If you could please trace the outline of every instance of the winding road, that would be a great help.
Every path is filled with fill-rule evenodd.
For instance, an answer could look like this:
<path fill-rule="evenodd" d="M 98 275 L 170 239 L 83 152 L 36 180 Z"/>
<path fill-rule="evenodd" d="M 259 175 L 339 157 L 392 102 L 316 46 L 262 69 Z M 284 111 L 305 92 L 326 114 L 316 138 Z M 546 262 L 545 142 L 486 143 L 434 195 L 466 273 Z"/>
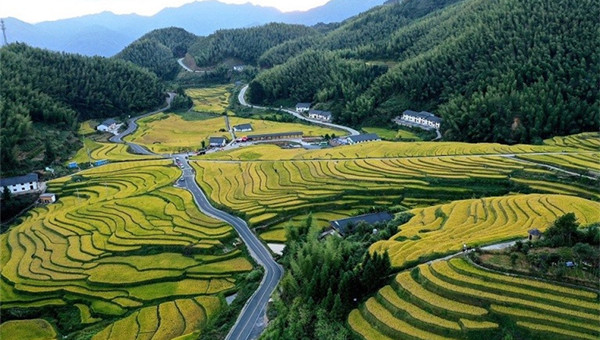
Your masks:
<path fill-rule="evenodd" d="M 270 297 L 278 285 L 283 275 L 284 269 L 273 258 L 267 248 L 250 229 L 246 222 L 240 218 L 219 210 L 212 206 L 210 202 L 195 180 L 195 171 L 189 164 L 185 154 L 172 155 L 172 159 L 178 159 L 182 165 L 183 175 L 179 186 L 190 191 L 198 208 L 207 215 L 232 225 L 248 248 L 250 254 L 255 261 L 264 268 L 265 273 L 259 287 L 247 301 L 234 325 L 226 337 L 227 340 L 248 340 L 251 336 L 260 334 L 264 327 L 262 323 Z M 137 120 L 169 109 L 175 94 L 170 92 L 166 107 L 128 120 L 128 128 L 122 132 L 109 139 L 112 143 L 123 143 L 123 138 L 137 130 Z M 134 153 L 149 155 L 157 155 L 142 146 L 134 143 L 127 143 Z"/>
<path fill-rule="evenodd" d="M 253 105 L 248 103 L 245 98 L 246 92 L 249 86 L 250 85 L 245 85 L 240 91 L 238 98 L 239 103 L 244 106 L 257 109 L 261 109 L 266 110 L 266 109 L 279 110 L 291 114 L 296 117 L 302 120 L 307 121 L 314 124 L 333 128 L 335 129 L 347 131 L 351 135 L 358 135 L 361 133 L 356 130 L 349 127 L 308 118 L 297 112 L 292 110 L 271 108 Z"/>

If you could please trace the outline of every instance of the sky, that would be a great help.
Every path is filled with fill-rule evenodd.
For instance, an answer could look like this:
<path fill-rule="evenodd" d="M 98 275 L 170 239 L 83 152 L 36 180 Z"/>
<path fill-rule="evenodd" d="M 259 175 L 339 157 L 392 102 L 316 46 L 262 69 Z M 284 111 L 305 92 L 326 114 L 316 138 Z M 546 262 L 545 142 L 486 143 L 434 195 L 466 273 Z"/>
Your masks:
<path fill-rule="evenodd" d="M 56 20 L 109 11 L 118 14 L 129 14 L 133 13 L 150 16 L 167 7 L 179 7 L 184 4 L 194 2 L 194 0 L 3 0 L 0 9 L 0 18 L 13 17 L 29 23 L 37 23 L 43 21 Z M 286 12 L 298 10 L 303 11 L 326 4 L 330 0 L 219 0 L 225 3 L 240 4 L 249 2 L 256 5 L 274 7 Z"/>

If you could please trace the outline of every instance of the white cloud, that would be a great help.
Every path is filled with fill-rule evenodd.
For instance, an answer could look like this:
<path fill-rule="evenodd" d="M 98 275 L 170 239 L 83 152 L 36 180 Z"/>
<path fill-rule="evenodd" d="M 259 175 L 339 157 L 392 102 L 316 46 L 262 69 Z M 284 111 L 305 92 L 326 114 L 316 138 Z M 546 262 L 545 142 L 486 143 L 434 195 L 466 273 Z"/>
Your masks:
<path fill-rule="evenodd" d="M 178 7 L 187 3 L 194 2 L 194 0 L 55 0 L 51 1 L 47 0 L 5 0 L 0 7 L 0 17 L 15 17 L 26 22 L 35 23 L 43 21 L 55 20 L 109 11 L 119 14 L 127 14 L 134 13 L 142 15 L 153 15 L 167 7 Z M 234 4 L 240 4 L 249 2 L 257 5 L 273 7 L 277 8 L 283 11 L 306 10 L 322 5 L 330 0 L 298 0 L 294 1 L 274 0 L 221 0 L 222 2 Z"/>

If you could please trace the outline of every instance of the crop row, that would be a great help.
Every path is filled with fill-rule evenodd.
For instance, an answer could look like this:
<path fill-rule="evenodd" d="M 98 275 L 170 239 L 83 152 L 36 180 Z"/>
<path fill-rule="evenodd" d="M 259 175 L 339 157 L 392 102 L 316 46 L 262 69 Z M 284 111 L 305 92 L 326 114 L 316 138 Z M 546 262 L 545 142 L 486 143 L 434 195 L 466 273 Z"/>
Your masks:
<path fill-rule="evenodd" d="M 592 297 L 590 292 L 573 288 L 557 287 L 550 293 L 538 290 L 537 286 L 550 285 L 530 279 L 518 279 L 520 284 L 516 287 L 509 282 L 515 278 L 477 268 L 459 257 L 448 261 L 435 262 L 430 265 L 422 265 L 410 272 L 400 272 L 392 284 L 381 289 L 377 294 L 351 313 L 348 320 L 350 327 L 364 339 L 397 338 L 426 339 L 447 338 L 471 338 L 499 328 L 503 324 L 516 324 L 526 331 L 562 338 L 583 339 L 591 339 L 600 335 L 600 328 L 597 323 L 598 307 L 597 301 L 593 304 L 590 299 L 597 299 L 597 295 Z M 476 278 L 462 277 L 461 271 L 473 272 L 482 277 L 486 277 L 486 281 L 480 281 Z M 585 297 L 591 302 L 572 300 L 573 295 Z M 559 292 L 567 292 L 564 296 Z"/>
<path fill-rule="evenodd" d="M 240 250 L 226 251 L 222 244 L 234 236 L 232 227 L 199 212 L 189 192 L 171 186 L 182 172 L 167 161 L 142 161 L 129 163 L 115 163 L 81 172 L 74 176 L 49 182 L 50 191 L 57 193 L 58 199 L 56 203 L 32 210 L 21 223 L 0 236 L 0 263 L 1 267 L 2 309 L 17 307 L 23 308 L 62 304 L 75 300 L 84 324 L 92 323 L 107 315 L 122 315 L 159 302 L 202 295 L 211 296 L 236 289 L 234 274 L 251 270 L 252 265 Z"/>
<path fill-rule="evenodd" d="M 519 238 L 526 238 L 528 229 L 537 228 L 543 231 L 559 216 L 573 211 L 582 225 L 600 222 L 600 203 L 572 196 L 529 194 L 456 201 L 446 204 L 410 210 L 415 216 L 405 224 L 399 227 L 399 232 L 388 240 L 377 242 L 371 246 L 371 251 L 388 252 L 394 267 L 401 267 L 433 254 L 445 254 L 460 251 L 464 244 L 475 246 Z"/>
<path fill-rule="evenodd" d="M 548 145 L 562 147 L 584 149 L 595 151 L 598 151 L 600 148 L 600 133 L 596 132 L 590 132 L 586 133 L 582 133 L 573 135 L 565 136 L 557 136 L 550 139 L 545 140 L 544 143 Z"/>

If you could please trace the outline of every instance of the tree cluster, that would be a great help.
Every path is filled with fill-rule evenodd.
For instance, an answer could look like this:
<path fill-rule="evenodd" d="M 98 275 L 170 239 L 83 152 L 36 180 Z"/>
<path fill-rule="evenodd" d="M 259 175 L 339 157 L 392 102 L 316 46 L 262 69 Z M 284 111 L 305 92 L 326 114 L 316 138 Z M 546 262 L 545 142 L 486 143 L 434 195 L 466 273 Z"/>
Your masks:
<path fill-rule="evenodd" d="M 313 220 L 309 217 L 302 227 L 291 227 L 287 229 L 288 239 L 282 262 L 287 270 L 281 284 L 282 291 L 281 299 L 277 304 L 277 315 L 263 336 L 267 339 L 346 339 L 351 335 L 345 325 L 345 319 L 350 310 L 355 307 L 366 297 L 381 287 L 387 280 L 391 272 L 390 260 L 387 254 L 371 254 L 367 251 L 368 245 L 379 238 L 371 233 L 373 226 L 361 225 L 355 227 L 352 234 L 346 238 L 330 237 L 320 241 L 316 232 L 311 226 Z"/>
<path fill-rule="evenodd" d="M 251 85 L 250 92 L 258 102 L 267 103 L 285 99 L 325 102 L 337 100 L 332 87 L 349 86 L 357 91 L 349 91 L 343 105 L 331 105 L 338 122 L 359 125 L 375 116 L 381 121 L 387 121 L 407 109 L 432 111 L 445 119 L 442 128 L 445 139 L 475 142 L 536 143 L 547 137 L 600 129 L 600 64 L 596 46 L 600 45 L 600 38 L 594 30 L 600 13 L 600 5 L 597 1 L 585 0 L 577 2 L 508 0 L 425 1 L 408 0 L 403 2 L 377 8 L 349 20 L 339 27 L 320 36 L 292 40 L 269 50 L 259 58 L 261 65 L 268 67 L 281 64 L 259 75 Z M 344 69 L 336 66 L 344 63 L 385 64 L 390 68 L 385 74 L 374 77 L 356 76 L 356 83 L 348 82 Z M 297 56 L 303 45 L 310 49 Z M 304 77 L 294 72 L 302 68 Z"/>

